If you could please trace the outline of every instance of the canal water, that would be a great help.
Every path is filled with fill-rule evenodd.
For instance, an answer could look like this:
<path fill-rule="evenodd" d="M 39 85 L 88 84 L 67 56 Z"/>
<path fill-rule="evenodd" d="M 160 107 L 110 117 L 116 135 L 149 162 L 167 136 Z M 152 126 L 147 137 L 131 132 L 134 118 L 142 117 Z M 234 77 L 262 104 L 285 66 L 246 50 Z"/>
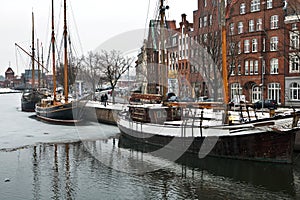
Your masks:
<path fill-rule="evenodd" d="M 147 147 L 143 145 L 133 144 L 119 137 L 118 127 L 94 122 L 89 122 L 75 126 L 50 124 L 39 120 L 31 113 L 21 112 L 20 105 L 21 94 L 2 94 L 0 98 L 0 111 L 1 115 L 0 128 L 0 199 L 120 199 L 300 199 L 300 154 L 295 153 L 295 163 L 291 165 L 264 163 L 226 159 L 211 159 L 201 160 L 192 156 L 186 156 L 175 162 L 163 157 L 159 157 L 143 152 Z"/>

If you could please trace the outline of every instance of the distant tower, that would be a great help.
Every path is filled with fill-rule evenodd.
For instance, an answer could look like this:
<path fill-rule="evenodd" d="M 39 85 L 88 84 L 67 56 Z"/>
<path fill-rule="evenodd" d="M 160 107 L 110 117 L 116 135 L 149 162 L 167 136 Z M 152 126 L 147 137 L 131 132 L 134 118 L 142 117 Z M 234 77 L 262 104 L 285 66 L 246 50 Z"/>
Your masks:
<path fill-rule="evenodd" d="M 5 73 L 5 79 L 8 80 L 14 80 L 14 74 L 15 74 L 11 67 L 8 67 L 8 68 Z"/>

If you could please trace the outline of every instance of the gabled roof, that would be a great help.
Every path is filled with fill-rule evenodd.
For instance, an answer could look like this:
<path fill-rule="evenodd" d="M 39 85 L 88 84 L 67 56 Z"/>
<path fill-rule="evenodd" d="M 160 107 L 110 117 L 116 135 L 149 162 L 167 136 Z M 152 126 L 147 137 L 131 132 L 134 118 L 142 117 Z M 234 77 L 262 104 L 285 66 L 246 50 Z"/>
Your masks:
<path fill-rule="evenodd" d="M 14 72 L 10 66 L 6 71 L 5 73 L 7 74 L 8 73 L 14 73 Z"/>

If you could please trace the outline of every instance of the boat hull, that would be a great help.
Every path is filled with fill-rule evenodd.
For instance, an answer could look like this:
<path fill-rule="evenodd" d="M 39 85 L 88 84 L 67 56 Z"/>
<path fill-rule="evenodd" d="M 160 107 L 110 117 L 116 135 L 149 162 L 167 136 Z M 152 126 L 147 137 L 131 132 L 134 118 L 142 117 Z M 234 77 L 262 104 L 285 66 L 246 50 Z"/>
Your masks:
<path fill-rule="evenodd" d="M 46 95 L 42 94 L 37 91 L 26 91 L 28 92 L 24 92 L 21 98 L 21 110 L 24 112 L 35 112 L 35 105 L 41 101 L 41 99 L 46 97 Z"/>
<path fill-rule="evenodd" d="M 227 158 L 258 161 L 282 163 L 291 163 L 293 162 L 292 158 L 295 139 L 295 134 L 299 129 L 293 129 L 283 132 L 271 131 L 242 134 L 227 135 L 208 138 L 210 137 L 182 137 L 172 136 L 143 132 L 143 137 L 141 137 L 141 132 L 126 127 L 119 124 L 119 128 L 121 132 L 121 137 L 124 137 L 134 142 L 147 144 L 155 146 L 159 149 L 168 147 L 172 151 L 177 151 L 180 147 L 177 142 L 172 147 L 172 142 L 175 138 L 183 143 L 190 144 L 186 151 L 186 152 L 199 155 L 199 152 L 203 150 L 204 139 L 207 146 L 207 141 L 217 141 L 212 144 L 213 146 L 205 156 L 209 156 Z"/>
<path fill-rule="evenodd" d="M 35 109 L 37 117 L 38 117 L 44 120 L 55 122 L 70 122 L 70 123 L 74 122 L 78 122 L 82 120 L 82 107 L 75 103 L 69 102 L 71 103 L 62 104 L 53 106 L 45 107 L 43 107 L 38 105 L 37 104 Z"/>

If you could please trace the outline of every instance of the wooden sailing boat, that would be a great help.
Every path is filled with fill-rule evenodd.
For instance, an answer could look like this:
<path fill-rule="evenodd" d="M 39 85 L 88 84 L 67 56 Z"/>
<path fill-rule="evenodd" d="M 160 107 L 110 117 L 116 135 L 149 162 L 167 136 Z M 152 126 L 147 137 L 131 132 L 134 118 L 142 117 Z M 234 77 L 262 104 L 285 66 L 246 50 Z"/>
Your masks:
<path fill-rule="evenodd" d="M 31 72 L 32 70 L 31 88 L 29 89 L 25 89 L 22 95 L 21 100 L 21 110 L 27 112 L 34 112 L 36 103 L 40 102 L 42 98 L 46 98 L 46 94 L 38 90 L 40 88 L 36 88 L 35 85 L 35 62 L 36 62 L 35 58 L 34 39 L 34 14 L 32 11 L 32 53 L 31 55 L 28 53 L 22 48 L 18 45 L 16 44 L 14 44 L 20 48 L 31 57 L 32 68 Z M 38 61 L 38 63 L 40 67 L 40 63 Z"/>
<path fill-rule="evenodd" d="M 271 118 L 261 122 L 255 122 L 244 124 L 230 125 L 228 122 L 227 108 L 224 112 L 219 112 L 223 109 L 220 103 L 209 102 L 207 105 L 197 105 L 189 104 L 185 106 L 182 104 L 178 106 L 170 105 L 165 106 L 156 104 L 132 105 L 129 106 L 129 111 L 120 114 L 117 123 L 121 133 L 121 137 L 128 139 L 132 141 L 151 145 L 157 147 L 157 153 L 165 154 L 168 152 L 176 160 L 186 152 L 197 154 L 199 158 L 203 158 L 207 156 L 268 162 L 289 163 L 293 163 L 293 154 L 295 139 L 295 135 L 300 129 L 297 125 L 298 117 L 295 113 L 288 118 L 281 119 Z M 228 105 L 228 88 L 227 77 L 226 54 L 226 32 L 225 21 L 222 25 L 222 65 L 225 97 L 224 98 L 224 104 Z M 151 96 L 145 95 L 144 99 L 149 100 Z M 137 97 L 141 100 L 143 95 Z"/>
<path fill-rule="evenodd" d="M 67 31 L 66 8 L 66 0 L 64 0 L 64 35 L 63 33 L 64 39 L 64 96 L 58 99 L 56 93 L 56 83 L 55 48 L 54 16 L 54 4 L 52 0 L 52 34 L 51 38 L 52 50 L 52 54 L 53 86 L 53 98 L 42 99 L 40 103 L 36 104 L 36 108 L 35 109 L 37 117 L 49 121 L 53 122 L 70 123 L 78 122 L 82 120 L 82 113 L 83 115 L 82 109 L 85 104 L 84 99 L 73 101 L 69 101 L 68 96 L 68 88 L 69 90 L 68 81 L 68 67 L 67 44 Z"/>

